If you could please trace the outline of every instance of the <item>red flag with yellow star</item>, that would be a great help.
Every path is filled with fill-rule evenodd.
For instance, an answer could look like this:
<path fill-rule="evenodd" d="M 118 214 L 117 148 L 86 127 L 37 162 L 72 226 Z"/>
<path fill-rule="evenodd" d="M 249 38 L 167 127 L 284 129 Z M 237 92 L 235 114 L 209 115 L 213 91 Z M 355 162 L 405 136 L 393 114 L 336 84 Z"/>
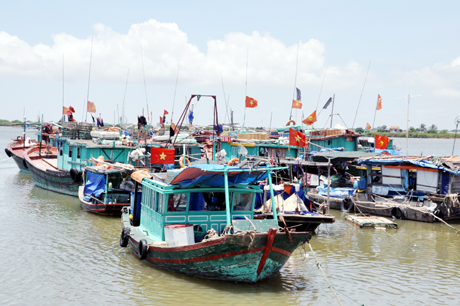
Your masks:
<path fill-rule="evenodd" d="M 299 109 L 303 108 L 302 107 L 302 103 L 298 100 L 293 100 L 292 104 L 292 108 Z"/>
<path fill-rule="evenodd" d="M 371 128 L 371 127 L 369 123 L 366 124 L 366 129 L 370 130 Z"/>
<path fill-rule="evenodd" d="M 174 164 L 175 149 L 167 149 L 163 148 L 151 147 L 151 164 Z"/>
<path fill-rule="evenodd" d="M 289 144 L 290 146 L 305 147 L 307 144 L 306 136 L 304 134 L 299 131 L 298 131 L 291 128 L 289 130 Z"/>
<path fill-rule="evenodd" d="M 246 108 L 254 108 L 258 106 L 258 101 L 253 98 L 246 96 L 246 99 L 245 104 Z"/>
<path fill-rule="evenodd" d="M 375 134 L 375 149 L 387 149 L 387 147 L 389 143 L 390 139 L 388 137 L 380 135 Z"/>

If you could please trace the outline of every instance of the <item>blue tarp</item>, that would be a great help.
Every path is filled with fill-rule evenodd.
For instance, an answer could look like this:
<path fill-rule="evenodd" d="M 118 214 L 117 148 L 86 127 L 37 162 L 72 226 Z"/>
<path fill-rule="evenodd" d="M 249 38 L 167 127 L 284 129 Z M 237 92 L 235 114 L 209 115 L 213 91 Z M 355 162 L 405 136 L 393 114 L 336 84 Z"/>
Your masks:
<path fill-rule="evenodd" d="M 349 196 L 352 196 L 355 190 L 356 189 L 350 188 L 332 188 L 331 186 L 330 190 L 330 194 L 329 192 L 330 197 L 339 198 L 345 198 Z M 323 196 L 327 196 L 327 184 L 323 184 L 323 185 L 316 187 L 317 190 L 319 194 Z"/>
<path fill-rule="evenodd" d="M 197 185 L 199 184 L 210 187 L 225 187 L 224 178 L 224 172 L 215 172 L 224 170 L 225 167 L 230 170 L 234 170 L 228 172 L 228 182 L 229 186 L 236 184 L 252 184 L 264 179 L 268 176 L 266 171 L 257 171 L 257 168 L 253 168 L 251 172 L 235 171 L 235 170 L 244 169 L 246 170 L 250 168 L 242 168 L 222 165 L 210 164 L 199 164 L 187 167 L 178 174 L 171 183 L 171 185 L 178 185 L 183 187 Z"/>
<path fill-rule="evenodd" d="M 98 198 L 101 194 L 101 193 L 105 191 L 105 186 L 106 182 L 104 174 L 98 174 L 87 171 L 87 181 L 84 188 L 84 195 L 89 195 L 87 196 L 93 195 Z"/>
<path fill-rule="evenodd" d="M 456 172 L 450 169 L 443 166 L 438 166 L 431 162 L 426 160 L 418 160 L 398 158 L 393 158 L 389 159 L 365 159 L 363 160 L 359 159 L 355 161 L 359 164 L 372 165 L 412 165 L 425 168 L 433 169 L 437 169 L 441 171 L 450 173 L 455 175 L 460 176 L 460 170 Z"/>

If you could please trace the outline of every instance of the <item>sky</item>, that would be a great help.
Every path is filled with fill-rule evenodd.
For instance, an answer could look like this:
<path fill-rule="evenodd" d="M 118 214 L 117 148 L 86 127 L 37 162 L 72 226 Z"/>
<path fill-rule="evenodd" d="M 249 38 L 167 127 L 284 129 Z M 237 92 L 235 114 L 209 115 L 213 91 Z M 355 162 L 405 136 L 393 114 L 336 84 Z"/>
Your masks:
<path fill-rule="evenodd" d="M 42 115 L 45 121 L 59 120 L 63 106 L 74 106 L 76 120 L 91 120 L 91 115 L 85 113 L 87 100 L 95 103 L 98 115 L 111 124 L 123 113 L 130 123 L 143 113 L 157 124 L 165 109 L 169 112 L 167 119 L 177 122 L 191 94 L 217 95 L 219 123 L 229 122 L 229 109 L 234 110 L 234 122 L 251 127 L 282 127 L 290 118 L 298 122 L 316 110 L 318 117 L 315 128 L 329 127 L 332 112 L 334 124 L 349 128 L 365 127 L 367 123 L 373 126 L 398 126 L 405 130 L 409 114 L 409 126 L 435 125 L 440 129 L 455 129 L 454 119 L 460 115 L 460 22 L 458 15 L 460 2 L 452 1 L 225 1 L 85 1 L 18 1 L 3 1 L 0 10 L 0 119 L 12 120 L 22 119 L 24 112 L 28 120 L 35 120 Z M 195 124 L 211 124 L 213 119 L 212 99 L 203 98 L 194 103 Z M 301 90 L 302 109 L 290 111 L 296 86 Z M 258 107 L 244 110 L 246 95 L 258 100 Z M 334 97 L 334 108 L 322 109 L 329 97 Z M 375 111 L 378 94 L 382 97 L 383 109 Z"/>

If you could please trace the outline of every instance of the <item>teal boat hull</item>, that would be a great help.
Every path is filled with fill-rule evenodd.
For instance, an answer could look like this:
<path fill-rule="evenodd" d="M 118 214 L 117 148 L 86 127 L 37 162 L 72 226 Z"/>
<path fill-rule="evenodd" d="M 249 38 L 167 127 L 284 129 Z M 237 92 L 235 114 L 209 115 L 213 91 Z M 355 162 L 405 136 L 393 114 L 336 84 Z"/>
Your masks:
<path fill-rule="evenodd" d="M 157 267 L 195 277 L 218 280 L 237 282 L 247 282 L 252 283 L 272 277 L 277 274 L 289 258 L 294 250 L 312 238 L 310 232 L 294 232 L 289 235 L 284 232 L 279 232 L 275 229 L 271 229 L 268 233 L 254 233 L 226 235 L 210 241 L 196 243 L 189 245 L 176 247 L 172 246 L 157 246 L 150 240 L 146 234 L 137 227 L 131 226 L 128 209 L 123 209 L 122 218 L 124 228 L 130 228 L 129 244 L 139 256 L 139 243 L 144 238 L 148 243 L 148 252 L 145 260 Z"/>

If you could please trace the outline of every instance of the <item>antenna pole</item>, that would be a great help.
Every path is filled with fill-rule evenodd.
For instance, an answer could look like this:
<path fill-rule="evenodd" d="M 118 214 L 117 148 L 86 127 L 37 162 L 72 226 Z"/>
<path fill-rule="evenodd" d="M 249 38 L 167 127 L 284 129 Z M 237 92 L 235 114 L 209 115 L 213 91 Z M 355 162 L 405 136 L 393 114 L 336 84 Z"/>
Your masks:
<path fill-rule="evenodd" d="M 298 55 L 300 42 L 299 40 L 297 51 L 296 63 L 295 80 L 294 84 L 293 99 L 294 100 L 296 89 L 297 70 L 298 64 Z M 292 118 L 292 105 L 291 103 L 291 107 L 289 119 L 290 121 Z"/>
<path fill-rule="evenodd" d="M 377 107 L 379 98 L 378 100 L 378 95 L 377 97 L 377 102 L 374 114 L 374 118 L 372 127 L 370 128 L 374 128 L 375 126 L 375 122 Z"/>
<path fill-rule="evenodd" d="M 173 119 L 174 107 L 175 99 L 177 88 L 178 79 L 180 67 L 180 65 L 179 63 L 178 70 L 176 80 L 174 95 L 172 107 L 171 116 L 171 123 L 173 123 Z"/>
<path fill-rule="evenodd" d="M 353 130 L 355 122 L 359 108 L 363 93 L 367 79 L 370 66 L 371 61 L 369 61 L 368 67 L 365 79 L 362 90 L 359 101 L 358 106 L 356 111 L 355 116 L 352 127 Z"/>
<path fill-rule="evenodd" d="M 247 59 L 246 70 L 246 74 L 245 91 L 245 100 L 246 102 L 247 92 L 247 87 L 248 71 L 248 61 L 249 45 L 247 48 Z M 243 124 L 242 127 L 244 128 L 245 123 L 246 111 L 246 103 L 245 101 L 244 114 Z"/>
<path fill-rule="evenodd" d="M 123 99 L 122 112 L 121 124 L 120 128 L 122 127 L 125 114 L 125 101 L 127 89 L 128 80 L 129 76 L 129 68 L 128 68 L 126 84 L 125 85 L 125 91 Z"/>
<path fill-rule="evenodd" d="M 62 65 L 62 83 L 63 81 L 62 86 L 62 110 L 64 107 L 64 54 L 63 52 Z M 65 120 L 65 116 L 63 112 L 62 114 L 62 122 L 63 124 Z"/>
<path fill-rule="evenodd" d="M 142 66 L 143 71 L 144 85 L 145 94 L 146 104 L 148 120 L 149 118 L 150 120 L 149 115 L 148 101 L 147 97 L 146 82 L 145 74 L 144 63 L 143 58 L 142 45 L 140 46 L 141 50 L 141 54 Z"/>
<path fill-rule="evenodd" d="M 411 94 L 410 92 L 408 95 L 408 101 L 407 116 L 407 120 L 406 137 L 406 156 L 410 156 L 408 154 L 408 142 L 409 126 L 409 110 Z"/>
<path fill-rule="evenodd" d="M 456 125 L 456 131 L 455 133 L 453 146 L 452 153 L 452 157 L 454 154 L 455 145 L 457 133 L 459 122 L 460 124 L 460 119 L 457 117 L 455 121 Z"/>

